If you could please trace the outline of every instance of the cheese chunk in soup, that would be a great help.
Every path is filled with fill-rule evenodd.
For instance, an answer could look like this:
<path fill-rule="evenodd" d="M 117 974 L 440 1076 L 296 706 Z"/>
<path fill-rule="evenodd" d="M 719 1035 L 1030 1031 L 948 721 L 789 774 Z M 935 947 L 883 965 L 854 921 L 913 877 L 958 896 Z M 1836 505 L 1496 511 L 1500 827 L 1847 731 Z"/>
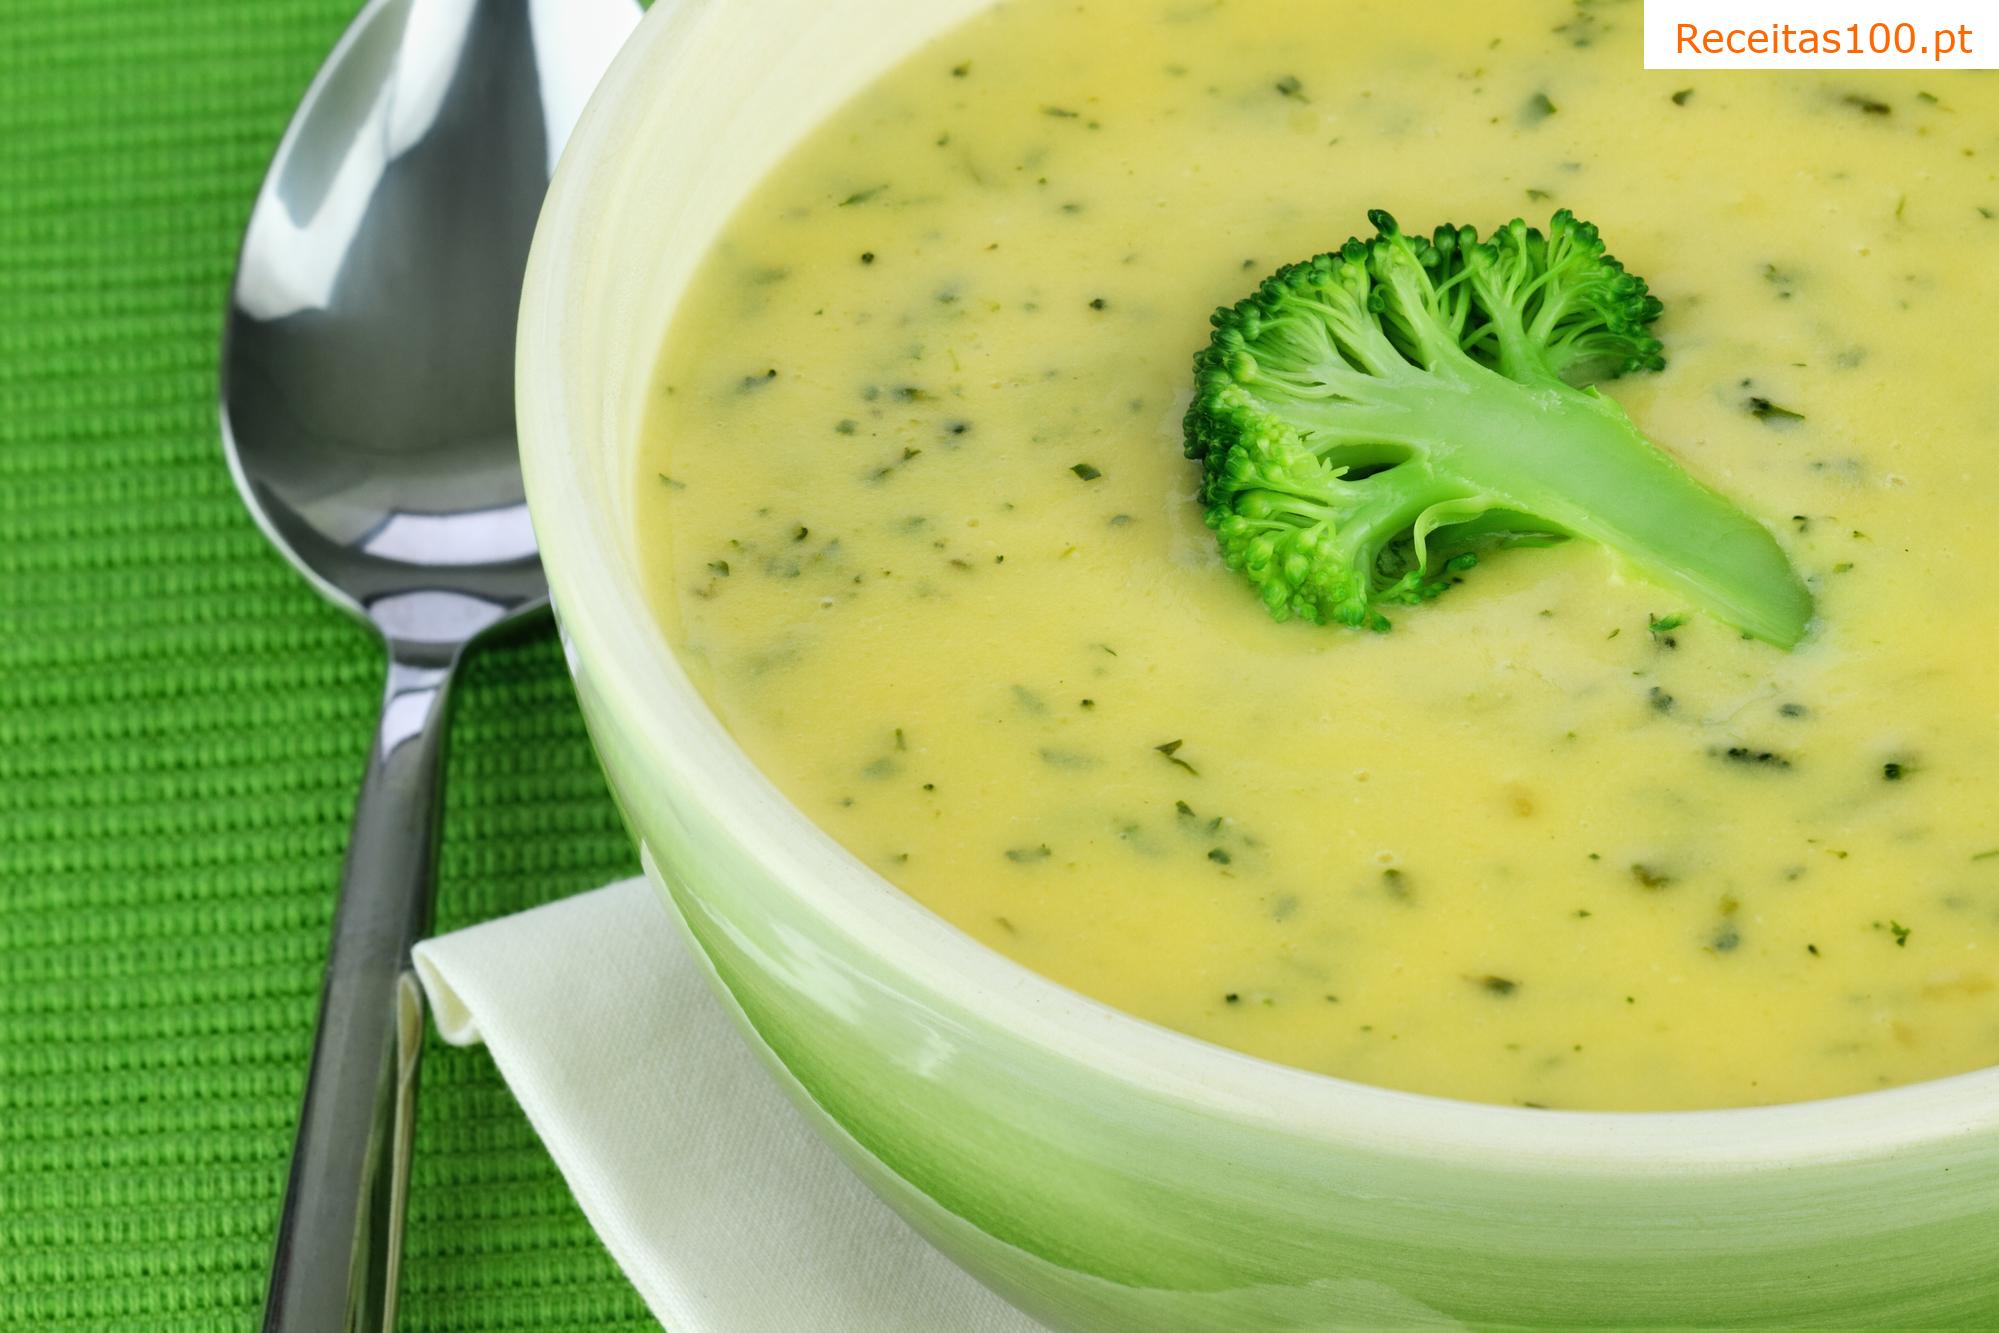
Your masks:
<path fill-rule="evenodd" d="M 1361 2 L 1323 7 L 1270 0 L 1014 0 L 925 48 L 826 121 L 745 203 L 700 269 L 661 354 L 639 475 L 641 540 L 662 626 L 718 715 L 777 786 L 858 858 L 973 936 L 1048 977 L 1153 1022 L 1264 1058 L 1371 1084 L 1499 1103 L 1575 1108 L 1717 1107 L 1828 1097 L 1999 1063 L 1999 392 L 1990 322 L 1999 304 L 1999 79 L 1958 73 L 1644 73 L 1636 5 Z M 1605 386 L 1652 440 L 1770 526 L 1816 595 L 1820 620 L 1802 647 L 1785 654 L 1694 614 L 1587 543 L 1498 553 L 1384 635 L 1272 621 L 1204 529 L 1179 428 L 1208 314 L 1282 263 L 1338 246 L 1378 205 L 1416 229 L 1576 210 L 1663 299 L 1668 368 Z"/>

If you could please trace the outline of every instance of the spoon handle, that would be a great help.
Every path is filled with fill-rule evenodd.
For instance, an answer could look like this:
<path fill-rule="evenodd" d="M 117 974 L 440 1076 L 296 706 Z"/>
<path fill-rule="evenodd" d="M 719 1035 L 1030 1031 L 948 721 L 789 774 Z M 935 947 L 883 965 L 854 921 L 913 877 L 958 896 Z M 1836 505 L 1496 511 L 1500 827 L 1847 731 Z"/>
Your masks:
<path fill-rule="evenodd" d="M 262 1325 L 263 1333 L 377 1333 L 392 1327 L 424 1011 L 409 952 L 429 923 L 452 657 L 435 661 L 392 644 L 380 725 L 359 796 L 343 873 L 316 1036 L 281 1216 Z"/>

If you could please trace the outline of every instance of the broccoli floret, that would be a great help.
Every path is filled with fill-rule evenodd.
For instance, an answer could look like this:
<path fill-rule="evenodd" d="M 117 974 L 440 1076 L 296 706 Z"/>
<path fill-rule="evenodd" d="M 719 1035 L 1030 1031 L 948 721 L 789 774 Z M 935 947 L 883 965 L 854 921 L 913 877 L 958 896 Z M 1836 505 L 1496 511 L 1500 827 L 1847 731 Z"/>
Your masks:
<path fill-rule="evenodd" d="M 1201 499 L 1227 565 L 1246 574 L 1276 618 L 1387 629 L 1385 608 L 1427 601 L 1453 585 L 1485 550 L 1580 537 L 1603 545 L 1648 577 L 1729 626 L 1785 649 L 1799 642 L 1813 613 L 1812 597 L 1767 529 L 1647 441 L 1618 405 L 1589 386 L 1627 372 L 1662 368 L 1661 345 L 1649 329 L 1662 307 L 1643 282 L 1608 255 L 1594 227 L 1561 210 L 1545 234 L 1517 219 L 1482 241 L 1471 227 L 1442 226 L 1427 239 L 1404 235 L 1386 212 L 1368 214 L 1378 234 L 1276 272 L 1245 300 L 1215 312 L 1212 341 L 1195 357 L 1196 393 L 1185 419 L 1186 453 L 1204 465 Z"/>

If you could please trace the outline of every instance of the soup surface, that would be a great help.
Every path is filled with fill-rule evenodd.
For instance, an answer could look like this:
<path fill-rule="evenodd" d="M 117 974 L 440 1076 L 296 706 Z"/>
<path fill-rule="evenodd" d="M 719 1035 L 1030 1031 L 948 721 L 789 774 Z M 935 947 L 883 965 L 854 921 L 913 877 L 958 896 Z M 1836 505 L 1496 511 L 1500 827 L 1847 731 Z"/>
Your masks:
<path fill-rule="evenodd" d="M 1355 1080 L 1470 1099 L 1552 1107 L 1697 1108 L 1825 1097 L 1999 1062 L 1999 706 L 1990 683 L 1999 636 L 1999 391 L 1989 326 L 1999 302 L 1999 81 L 1983 75 L 1643 73 L 1636 4 L 1343 2 L 1337 9 L 1278 0 L 1016 0 L 928 47 L 833 116 L 748 199 L 698 273 L 662 354 L 642 465 L 641 536 L 663 625 L 718 715 L 778 786 L 853 853 L 964 930 L 1041 973 L 1142 1017 L 1239 1050 Z M 1817 595 L 1821 623 L 1788 655 L 1694 615 L 1587 543 L 1499 554 L 1385 634 L 1272 622 L 1203 528 L 1179 426 L 1208 313 L 1276 267 L 1365 231 L 1368 206 L 1388 207 L 1412 230 L 1576 209 L 1662 297 L 1669 368 L 1606 387 L 1651 437 L 1774 529 Z"/>

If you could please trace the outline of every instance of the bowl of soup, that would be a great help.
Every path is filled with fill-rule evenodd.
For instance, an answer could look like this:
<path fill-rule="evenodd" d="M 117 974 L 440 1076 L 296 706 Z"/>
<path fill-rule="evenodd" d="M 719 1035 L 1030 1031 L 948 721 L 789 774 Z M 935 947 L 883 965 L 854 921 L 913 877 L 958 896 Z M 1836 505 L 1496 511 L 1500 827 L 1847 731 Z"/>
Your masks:
<path fill-rule="evenodd" d="M 1007 1298 L 1056 1327 L 1234 1329 L 1418 1324 L 1951 1323 L 1999 1313 L 1999 714 L 1988 686 L 1999 608 L 1976 573 L 1994 556 L 1999 386 L 1976 328 L 1999 294 L 1999 87 L 1977 74 L 1643 72 L 1635 8 L 1580 4 L 1120 3 L 681 3 L 655 7 L 595 98 L 557 175 L 528 271 L 517 380 L 530 502 L 591 735 L 650 874 L 754 1049 L 849 1163 L 922 1234 Z M 1216 555 L 1180 435 L 1207 316 L 1281 264 L 1336 247 L 1379 206 L 1413 223 L 1584 215 L 1663 299 L 1667 368 L 1602 386 L 1655 442 L 1769 528 L 1813 593 L 1817 619 L 1788 653 L 1724 628 L 1587 542 L 1500 553 L 1384 634 L 1276 621 Z"/>

